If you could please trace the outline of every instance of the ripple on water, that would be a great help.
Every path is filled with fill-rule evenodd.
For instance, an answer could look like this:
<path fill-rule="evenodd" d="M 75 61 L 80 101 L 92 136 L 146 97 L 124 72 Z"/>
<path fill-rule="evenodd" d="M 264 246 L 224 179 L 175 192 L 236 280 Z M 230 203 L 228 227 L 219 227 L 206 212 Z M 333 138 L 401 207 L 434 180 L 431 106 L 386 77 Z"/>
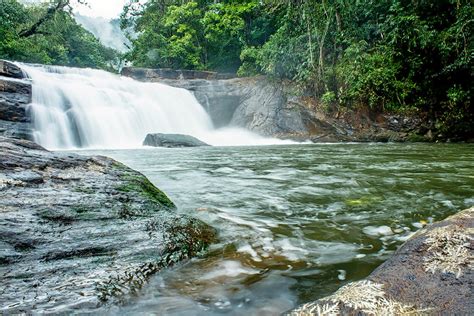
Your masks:
<path fill-rule="evenodd" d="M 212 246 L 208 254 L 176 268 L 157 275 L 132 304 L 118 309 L 119 313 L 129 314 L 208 315 L 243 315 L 278 314 L 302 302 L 327 295 L 346 282 L 358 280 L 366 276 L 415 231 L 429 222 L 447 217 L 459 209 L 470 207 L 474 202 L 474 146 L 450 144 L 440 146 L 429 144 L 333 144 L 327 145 L 221 148 L 182 150 L 145 150 L 92 152 L 111 156 L 144 173 L 155 184 L 166 192 L 179 207 L 178 211 L 196 216 L 217 228 L 221 242 Z"/>

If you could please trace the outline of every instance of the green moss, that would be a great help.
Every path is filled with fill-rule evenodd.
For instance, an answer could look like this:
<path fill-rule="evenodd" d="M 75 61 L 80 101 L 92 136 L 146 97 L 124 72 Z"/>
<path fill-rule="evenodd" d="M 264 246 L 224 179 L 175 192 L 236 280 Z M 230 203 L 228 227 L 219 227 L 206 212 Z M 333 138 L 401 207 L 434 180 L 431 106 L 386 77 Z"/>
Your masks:
<path fill-rule="evenodd" d="M 160 190 L 153 185 L 146 177 L 141 174 L 130 169 L 121 163 L 115 162 L 113 165 L 115 168 L 120 170 L 120 177 L 123 181 L 123 183 L 117 187 L 118 191 L 130 193 L 138 193 L 142 195 L 145 199 L 159 204 L 167 208 L 176 208 L 175 204 Z"/>
<path fill-rule="evenodd" d="M 426 137 L 418 134 L 413 133 L 413 134 L 408 135 L 407 140 L 407 141 L 412 142 L 426 142 L 428 141 Z"/>
<path fill-rule="evenodd" d="M 125 176 L 125 183 L 120 186 L 116 189 L 122 192 L 133 193 L 137 193 L 141 194 L 144 198 L 160 204 L 165 207 L 170 208 L 175 208 L 174 203 L 161 191 L 152 184 L 148 179 L 143 176 Z"/>

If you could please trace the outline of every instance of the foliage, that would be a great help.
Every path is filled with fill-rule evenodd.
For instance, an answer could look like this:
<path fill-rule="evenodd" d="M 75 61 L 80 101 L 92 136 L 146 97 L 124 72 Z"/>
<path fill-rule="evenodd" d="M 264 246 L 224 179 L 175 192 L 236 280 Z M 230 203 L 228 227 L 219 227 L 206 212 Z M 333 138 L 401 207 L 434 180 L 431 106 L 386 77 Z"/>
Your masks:
<path fill-rule="evenodd" d="M 162 68 L 208 69 L 226 72 L 236 72 L 241 65 L 240 55 L 248 47 L 264 44 L 269 35 L 268 29 L 272 29 L 273 18 L 263 13 L 265 6 L 257 0 L 245 1 L 195 1 L 151 0 L 144 4 L 132 0 L 130 4 L 126 6 L 122 18 L 122 28 L 133 26 L 135 33 L 140 35 L 136 38 L 130 37 L 134 47 L 127 56 L 136 66 Z"/>
<path fill-rule="evenodd" d="M 446 137 L 472 137 L 474 123 L 471 105 L 474 47 L 474 6 L 471 0 L 414 0 L 276 0 L 270 1 L 238 0 L 205 1 L 151 0 L 141 6 L 137 0 L 132 0 L 122 18 L 123 25 L 134 25 L 137 35 L 129 59 L 137 66 L 202 69 L 237 72 L 241 76 L 262 74 L 279 79 L 291 79 L 300 87 L 305 87 L 306 93 L 320 99 L 324 106 L 351 107 L 369 107 L 376 111 L 423 111 L 436 122 L 437 132 Z"/>
<path fill-rule="evenodd" d="M 118 53 L 112 49 L 105 47 L 89 32 L 76 23 L 70 12 L 66 10 L 66 5 L 70 2 L 62 1 L 54 1 L 48 4 L 24 5 L 15 0 L 0 0 L 0 58 L 34 63 L 53 64 L 81 67 L 89 67 L 110 69 L 118 58 Z"/>
<path fill-rule="evenodd" d="M 438 134 L 452 138 L 472 137 L 474 133 L 474 112 L 471 107 L 474 51 L 474 6 L 471 0 L 357 0 L 147 0 L 129 0 L 121 17 L 121 26 L 128 34 L 133 46 L 125 57 L 136 66 L 156 68 L 184 68 L 236 73 L 242 76 L 263 74 L 276 79 L 289 79 L 304 89 L 304 93 L 319 99 L 325 107 L 369 107 L 375 111 L 418 111 L 426 113 L 436 124 Z M 32 62 L 89 67 L 109 68 L 118 57 L 116 52 L 101 45 L 95 38 L 76 23 L 68 10 L 69 0 L 53 0 L 41 5 L 24 5 L 16 0 L 0 0 L 0 58 Z"/>

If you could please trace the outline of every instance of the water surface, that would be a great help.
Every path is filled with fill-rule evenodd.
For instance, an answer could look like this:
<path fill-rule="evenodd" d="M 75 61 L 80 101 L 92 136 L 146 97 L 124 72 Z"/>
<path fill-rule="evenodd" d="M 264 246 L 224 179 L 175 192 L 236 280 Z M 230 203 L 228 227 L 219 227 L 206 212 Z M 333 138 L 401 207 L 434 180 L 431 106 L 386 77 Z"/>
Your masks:
<path fill-rule="evenodd" d="M 112 313 L 171 315 L 266 315 L 278 314 L 308 300 L 313 300 L 329 294 L 345 283 L 363 278 L 386 259 L 410 235 L 425 224 L 445 218 L 459 210 L 474 205 L 474 146 L 461 144 L 324 144 L 320 145 L 249 147 L 222 147 L 175 149 L 148 148 L 131 150 L 83 151 L 80 154 L 100 154 L 112 157 L 143 173 L 176 203 L 180 212 L 199 218 L 218 229 L 220 240 L 205 255 L 155 276 L 138 297 L 126 306 L 113 308 Z"/>

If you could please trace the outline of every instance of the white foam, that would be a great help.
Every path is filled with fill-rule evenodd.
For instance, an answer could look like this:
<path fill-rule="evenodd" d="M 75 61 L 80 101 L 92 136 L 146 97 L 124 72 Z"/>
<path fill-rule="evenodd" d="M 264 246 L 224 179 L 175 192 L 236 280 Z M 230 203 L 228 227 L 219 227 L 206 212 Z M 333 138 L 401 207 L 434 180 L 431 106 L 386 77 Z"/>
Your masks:
<path fill-rule="evenodd" d="M 189 91 L 157 83 L 145 83 L 99 70 L 51 66 L 36 66 L 20 64 L 21 68 L 25 70 L 32 79 L 33 89 L 33 101 L 29 107 L 32 117 L 35 141 L 48 149 L 103 148 L 139 148 L 148 133 L 174 133 L 192 135 L 211 145 L 227 146 L 289 144 L 294 142 L 263 137 L 242 128 L 229 128 L 215 129 L 209 115 Z"/>
<path fill-rule="evenodd" d="M 382 225 L 384 226 L 368 226 L 363 229 L 363 232 L 368 235 L 371 236 L 384 236 L 393 235 L 393 233 L 392 229 L 388 226 Z"/>
<path fill-rule="evenodd" d="M 259 273 L 254 269 L 244 267 L 240 262 L 236 261 L 222 261 L 217 267 L 213 267 L 212 271 L 205 274 L 199 279 L 203 280 L 216 279 L 216 278 L 227 277 L 231 278 L 236 277 L 243 274 L 251 275 Z"/>

